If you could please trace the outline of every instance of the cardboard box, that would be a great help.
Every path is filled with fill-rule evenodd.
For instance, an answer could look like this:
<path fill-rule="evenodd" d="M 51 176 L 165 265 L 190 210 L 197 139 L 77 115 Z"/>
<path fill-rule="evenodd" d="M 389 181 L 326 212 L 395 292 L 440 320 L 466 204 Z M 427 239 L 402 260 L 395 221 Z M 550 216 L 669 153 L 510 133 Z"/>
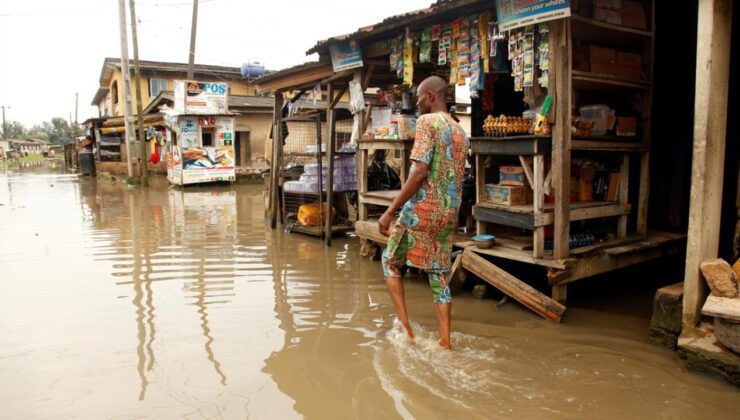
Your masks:
<path fill-rule="evenodd" d="M 637 118 L 633 117 L 617 117 L 616 132 L 616 136 L 629 137 L 633 137 L 637 135 Z"/>
<path fill-rule="evenodd" d="M 616 52 L 614 49 L 592 45 L 587 45 L 576 50 L 574 54 L 574 69 L 587 72 L 602 74 L 617 75 L 616 60 Z"/>
<path fill-rule="evenodd" d="M 622 0 L 621 15 L 621 23 L 622 25 L 638 29 L 647 30 L 647 19 L 644 6 L 641 2 Z"/>
<path fill-rule="evenodd" d="M 622 52 L 616 52 L 616 65 L 617 75 L 625 78 L 634 79 L 641 79 L 642 73 L 642 56 L 638 54 Z"/>
<path fill-rule="evenodd" d="M 593 201 L 593 197 L 594 183 L 596 176 L 596 170 L 593 168 L 581 168 L 580 172 L 580 176 L 578 179 L 577 188 L 577 197 L 579 201 Z"/>
<path fill-rule="evenodd" d="M 595 20 L 597 20 L 617 25 L 622 25 L 622 15 L 621 11 L 617 10 L 613 10 L 599 7 L 594 7 L 593 16 Z"/>
<path fill-rule="evenodd" d="M 519 166 L 501 166 L 499 169 L 499 185 L 522 186 L 528 186 L 528 181 L 525 174 L 523 167 Z"/>
<path fill-rule="evenodd" d="M 514 186 L 490 184 L 486 184 L 484 189 L 485 191 L 485 202 L 494 204 L 505 205 L 518 205 L 531 204 L 533 201 L 533 190 L 527 186 Z"/>

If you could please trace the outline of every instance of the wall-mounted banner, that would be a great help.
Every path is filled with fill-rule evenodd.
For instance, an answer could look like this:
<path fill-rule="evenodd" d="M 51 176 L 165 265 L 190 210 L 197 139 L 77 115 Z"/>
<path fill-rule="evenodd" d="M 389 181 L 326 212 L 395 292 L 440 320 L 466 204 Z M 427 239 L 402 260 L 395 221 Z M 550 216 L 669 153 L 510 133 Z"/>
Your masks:
<path fill-rule="evenodd" d="M 178 113 L 197 114 L 224 114 L 228 112 L 228 84 L 224 83 L 218 83 L 175 80 L 174 107 Z"/>
<path fill-rule="evenodd" d="M 569 17 L 571 15 L 570 0 L 496 0 L 496 7 L 499 30 L 504 31 L 538 23 L 553 20 Z"/>
<path fill-rule="evenodd" d="M 332 65 L 335 72 L 361 67 L 363 66 L 363 61 L 359 41 L 352 39 L 343 42 L 331 45 L 330 50 Z"/>

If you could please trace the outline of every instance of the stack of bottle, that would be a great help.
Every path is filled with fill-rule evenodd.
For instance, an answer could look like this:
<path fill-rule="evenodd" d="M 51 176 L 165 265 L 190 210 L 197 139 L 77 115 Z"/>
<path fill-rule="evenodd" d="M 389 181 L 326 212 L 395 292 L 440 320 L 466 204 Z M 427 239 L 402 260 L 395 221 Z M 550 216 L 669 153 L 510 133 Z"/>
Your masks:
<path fill-rule="evenodd" d="M 333 191 L 338 192 L 356 190 L 357 181 L 356 174 L 357 173 L 355 159 L 353 156 L 341 156 L 335 158 L 334 165 L 334 170 Z M 288 192 L 292 192 L 315 193 L 319 191 L 319 168 L 318 164 L 308 164 L 304 166 L 304 172 L 298 181 L 288 181 L 284 183 L 284 189 Z M 322 191 L 326 191 L 328 186 L 328 168 L 326 164 L 321 164 L 322 184 Z"/>

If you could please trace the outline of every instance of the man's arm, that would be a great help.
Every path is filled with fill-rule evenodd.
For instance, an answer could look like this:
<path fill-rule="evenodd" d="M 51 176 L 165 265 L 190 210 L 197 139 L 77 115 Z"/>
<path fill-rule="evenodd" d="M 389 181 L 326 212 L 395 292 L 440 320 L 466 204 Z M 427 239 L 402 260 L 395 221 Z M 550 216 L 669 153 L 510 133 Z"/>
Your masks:
<path fill-rule="evenodd" d="M 410 173 L 408 178 L 402 188 L 400 193 L 393 201 L 386 211 L 379 220 L 379 232 L 388 237 L 390 224 L 395 216 L 395 214 L 410 198 L 416 194 L 427 179 L 429 175 L 429 164 L 417 161 L 415 161 L 413 166 L 414 170 Z"/>

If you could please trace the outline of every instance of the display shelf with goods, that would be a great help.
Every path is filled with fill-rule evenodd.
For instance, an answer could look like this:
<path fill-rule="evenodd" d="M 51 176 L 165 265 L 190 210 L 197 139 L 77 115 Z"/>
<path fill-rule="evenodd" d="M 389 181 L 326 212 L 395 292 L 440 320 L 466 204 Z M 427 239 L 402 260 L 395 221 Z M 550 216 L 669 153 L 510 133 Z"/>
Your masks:
<path fill-rule="evenodd" d="M 552 126 L 552 136 L 471 137 L 471 153 L 475 156 L 477 202 L 473 211 L 479 234 L 493 233 L 500 237 L 528 235 L 531 246 L 524 249 L 495 250 L 488 255 L 547 267 L 553 298 L 563 302 L 567 295 L 567 283 L 604 272 L 656 258 L 666 254 L 680 237 L 647 231 L 647 202 L 649 179 L 650 115 L 652 88 L 652 52 L 653 46 L 652 1 L 644 4 L 648 19 L 644 28 L 640 29 L 601 21 L 591 16 L 578 15 L 549 23 L 549 84 L 543 91 L 554 98 L 553 107 L 548 116 Z M 514 185 L 490 184 L 498 177 L 504 179 L 500 168 L 515 164 L 522 177 Z M 617 252 L 624 243 L 637 244 L 634 252 L 624 253 Z M 482 118 L 476 122 L 486 128 Z M 566 268 L 554 267 L 562 262 Z M 604 61 L 603 55 L 614 59 Z"/>
<path fill-rule="evenodd" d="M 281 170 L 282 176 L 281 219 L 286 231 L 302 233 L 321 237 L 353 230 L 347 197 L 347 194 L 357 191 L 355 150 L 348 146 L 352 125 L 351 120 L 332 121 L 332 116 L 327 117 L 325 112 L 313 112 L 308 115 L 292 116 L 281 119 L 281 131 L 287 129 L 288 134 L 285 138 L 281 153 L 282 159 Z M 326 141 L 330 133 L 333 133 L 333 141 Z"/>

